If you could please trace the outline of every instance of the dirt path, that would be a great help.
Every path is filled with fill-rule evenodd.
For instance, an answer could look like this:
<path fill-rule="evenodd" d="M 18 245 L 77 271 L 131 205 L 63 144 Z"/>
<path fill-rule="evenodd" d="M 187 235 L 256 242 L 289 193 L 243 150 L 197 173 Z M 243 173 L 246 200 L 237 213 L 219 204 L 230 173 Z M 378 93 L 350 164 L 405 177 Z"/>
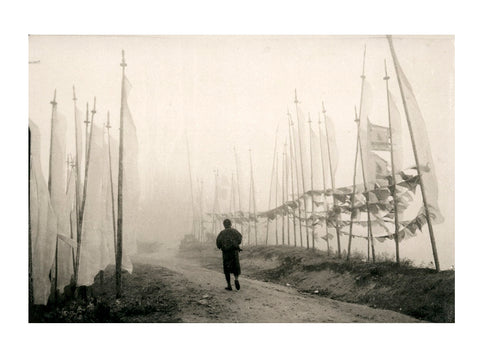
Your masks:
<path fill-rule="evenodd" d="M 250 279 L 243 276 L 240 277 L 241 291 L 225 291 L 225 278 L 222 273 L 203 268 L 196 264 L 174 256 L 174 252 L 164 252 L 152 254 L 135 256 L 134 262 L 164 267 L 181 274 L 192 285 L 198 289 L 199 297 L 197 303 L 191 303 L 182 309 L 182 322 L 229 322 L 264 323 L 282 322 L 287 323 L 316 322 L 420 322 L 414 318 L 392 311 L 376 309 L 365 306 L 337 301 L 326 298 L 299 293 L 296 289 L 280 285 Z M 199 306 L 207 307 L 209 310 L 195 310 Z"/>

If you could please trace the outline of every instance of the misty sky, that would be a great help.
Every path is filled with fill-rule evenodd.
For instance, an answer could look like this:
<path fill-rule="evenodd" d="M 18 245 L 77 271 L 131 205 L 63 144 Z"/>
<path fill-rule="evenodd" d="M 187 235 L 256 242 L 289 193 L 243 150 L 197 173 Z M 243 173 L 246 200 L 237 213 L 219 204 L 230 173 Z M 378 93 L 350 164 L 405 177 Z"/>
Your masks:
<path fill-rule="evenodd" d="M 72 85 L 76 87 L 79 108 L 85 112 L 85 103 L 97 99 L 97 122 L 103 123 L 108 109 L 111 115 L 113 131 L 117 131 L 120 110 L 121 50 L 125 50 L 127 66 L 126 73 L 132 87 L 129 104 L 138 131 L 142 199 L 155 198 L 155 204 L 149 238 L 165 239 L 178 238 L 190 230 L 191 207 L 185 135 L 189 137 L 194 182 L 203 181 L 207 212 L 211 207 L 214 169 L 228 181 L 235 170 L 233 147 L 237 149 L 243 171 L 243 189 L 248 190 L 248 150 L 252 149 L 257 206 L 257 210 L 265 210 L 267 206 L 276 125 L 280 123 L 278 137 L 281 144 L 287 136 L 287 109 L 294 113 L 294 90 L 296 88 L 302 111 L 310 112 L 316 128 L 322 100 L 335 125 L 339 156 L 339 164 L 336 176 L 337 187 L 351 185 L 355 150 L 356 126 L 354 122 L 354 107 L 359 105 L 363 50 L 367 46 L 365 74 L 373 89 L 375 114 L 369 118 L 374 123 L 387 125 L 387 112 L 383 62 L 387 58 L 391 89 L 402 112 L 400 96 L 386 37 L 258 36 L 131 36 L 127 37 L 31 36 L 29 40 L 29 61 L 40 60 L 39 64 L 29 65 L 29 116 L 39 127 L 42 134 L 42 166 L 47 176 L 52 92 L 57 89 L 58 110 L 67 116 L 69 145 L 66 149 L 72 153 L 74 144 Z M 412 86 L 427 126 L 439 184 L 439 204 L 446 222 L 434 226 L 441 267 L 450 267 L 454 262 L 454 44 L 453 37 L 411 37 L 393 37 L 398 58 Z M 401 255 L 426 263 L 433 260 L 426 226 L 424 234 L 401 243 Z M 412 165 L 413 161 L 407 127 L 404 120 L 405 165 Z M 380 246 L 378 252 L 387 251 L 393 255 L 393 240 Z"/>

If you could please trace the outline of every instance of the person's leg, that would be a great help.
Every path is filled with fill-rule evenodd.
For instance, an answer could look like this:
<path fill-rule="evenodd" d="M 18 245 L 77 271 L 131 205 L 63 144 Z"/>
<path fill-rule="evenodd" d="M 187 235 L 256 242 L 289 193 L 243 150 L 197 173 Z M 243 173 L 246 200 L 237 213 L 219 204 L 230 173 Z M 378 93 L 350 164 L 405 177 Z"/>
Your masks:
<path fill-rule="evenodd" d="M 231 279 L 230 274 L 229 272 L 225 272 L 225 276 L 227 284 L 226 290 L 232 290 L 231 283 Z"/>
<path fill-rule="evenodd" d="M 239 274 L 234 273 L 236 274 L 234 274 L 235 281 L 234 281 L 236 289 L 239 290 L 240 290 L 240 284 L 238 278 L 239 280 Z"/>

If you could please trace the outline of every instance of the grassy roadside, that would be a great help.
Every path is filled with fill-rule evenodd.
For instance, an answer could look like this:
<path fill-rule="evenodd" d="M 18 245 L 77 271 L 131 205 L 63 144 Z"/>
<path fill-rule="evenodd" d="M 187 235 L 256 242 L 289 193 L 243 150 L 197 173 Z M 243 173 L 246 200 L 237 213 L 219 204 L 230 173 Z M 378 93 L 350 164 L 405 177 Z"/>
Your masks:
<path fill-rule="evenodd" d="M 349 262 L 328 256 L 323 252 L 283 246 L 262 246 L 250 247 L 246 246 L 240 256 L 243 275 L 263 281 L 269 281 L 294 287 L 300 291 L 348 302 L 368 305 L 372 307 L 396 311 L 423 320 L 433 322 L 455 322 L 454 305 L 455 271 L 442 271 L 438 273 L 431 269 L 413 267 L 406 261 L 399 265 L 390 261 L 383 261 L 373 264 L 354 258 Z M 204 267 L 221 271 L 221 253 L 211 245 L 191 243 L 180 247 L 180 256 L 196 260 Z"/>

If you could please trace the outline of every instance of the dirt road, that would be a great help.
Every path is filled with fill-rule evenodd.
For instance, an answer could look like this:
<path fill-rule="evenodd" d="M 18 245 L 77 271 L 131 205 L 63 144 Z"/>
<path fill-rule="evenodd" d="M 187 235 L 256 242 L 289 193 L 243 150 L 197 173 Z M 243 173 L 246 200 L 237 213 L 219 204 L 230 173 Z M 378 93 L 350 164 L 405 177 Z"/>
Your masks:
<path fill-rule="evenodd" d="M 295 288 L 249 279 L 244 276 L 240 276 L 241 290 L 226 291 L 224 274 L 203 268 L 196 264 L 180 258 L 175 257 L 175 251 L 143 255 L 137 255 L 133 260 L 137 263 L 164 267 L 182 275 L 183 280 L 187 279 L 189 287 L 193 287 L 198 295 L 194 303 L 189 302 L 182 309 L 182 322 L 232 322 L 255 323 L 301 323 L 310 322 L 314 323 L 329 322 L 347 323 L 352 322 L 420 322 L 414 318 L 392 311 L 376 309 L 365 306 L 337 301 L 317 296 L 299 293 Z"/>

